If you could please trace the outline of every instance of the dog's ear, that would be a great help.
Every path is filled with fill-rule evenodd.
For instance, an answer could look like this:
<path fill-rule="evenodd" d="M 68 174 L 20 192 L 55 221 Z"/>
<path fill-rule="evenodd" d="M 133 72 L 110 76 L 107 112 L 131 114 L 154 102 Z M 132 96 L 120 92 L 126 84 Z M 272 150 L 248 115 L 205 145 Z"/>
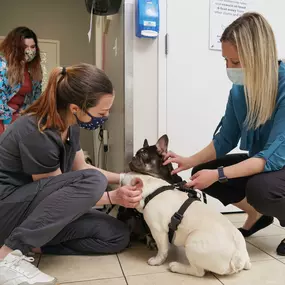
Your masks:
<path fill-rule="evenodd" d="M 164 154 L 166 154 L 168 150 L 168 146 L 169 140 L 167 135 L 166 134 L 159 138 L 159 139 L 156 144 L 157 149 L 159 153 L 163 155 Z"/>
<path fill-rule="evenodd" d="M 146 138 L 144 141 L 143 148 L 149 147 L 148 140 Z"/>

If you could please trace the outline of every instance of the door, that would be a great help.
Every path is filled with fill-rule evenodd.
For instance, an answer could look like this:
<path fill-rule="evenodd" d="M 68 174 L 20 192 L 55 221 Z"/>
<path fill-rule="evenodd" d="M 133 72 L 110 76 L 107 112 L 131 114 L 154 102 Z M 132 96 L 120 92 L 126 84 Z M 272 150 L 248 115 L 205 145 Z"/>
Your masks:
<path fill-rule="evenodd" d="M 59 41 L 49 40 L 41 40 L 40 38 L 39 42 L 39 46 L 41 55 L 41 62 L 43 74 L 43 80 L 42 84 L 43 90 L 44 90 L 47 84 L 49 75 L 53 68 L 60 66 L 60 45 Z"/>
<path fill-rule="evenodd" d="M 166 132 L 170 139 L 170 149 L 180 155 L 189 156 L 202 149 L 210 143 L 215 129 L 224 113 L 231 84 L 227 77 L 224 60 L 220 51 L 210 51 L 208 42 L 209 36 L 209 0 L 195 1 L 195 6 L 190 0 L 179 0 L 179 5 L 177 5 L 177 0 L 167 0 L 167 14 L 166 23 L 168 38 L 168 53 L 166 57 L 166 109 L 165 113 L 166 121 Z M 216 199 L 208 197 L 208 203 L 221 212 L 234 212 L 238 210 L 236 207 L 232 206 L 225 207 Z M 189 179 L 190 172 L 188 171 L 181 174 L 184 179 Z"/>
<path fill-rule="evenodd" d="M 43 80 L 42 85 L 44 90 L 48 81 L 48 78 L 50 73 L 52 69 L 58 66 L 60 66 L 60 45 L 59 41 L 53 40 L 49 40 L 39 39 L 39 46 L 41 54 L 41 62 L 43 74 Z M 0 44 L 3 40 L 4 38 L 2 35 L 0 38 Z"/>

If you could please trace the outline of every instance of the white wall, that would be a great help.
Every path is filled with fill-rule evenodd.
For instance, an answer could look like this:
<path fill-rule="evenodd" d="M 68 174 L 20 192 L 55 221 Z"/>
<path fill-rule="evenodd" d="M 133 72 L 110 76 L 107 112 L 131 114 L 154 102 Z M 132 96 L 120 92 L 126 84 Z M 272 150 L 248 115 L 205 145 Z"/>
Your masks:
<path fill-rule="evenodd" d="M 149 39 L 140 39 L 135 37 L 135 0 L 124 0 L 125 6 L 125 15 L 123 15 L 124 9 L 121 9 L 120 13 L 112 16 L 104 48 L 105 70 L 107 74 L 113 82 L 116 95 L 114 104 L 108 122 L 104 125 L 109 132 L 109 152 L 107 155 L 107 164 L 109 170 L 118 172 L 126 170 L 128 161 L 136 150 L 142 147 L 143 141 L 147 138 L 151 143 L 155 143 L 157 139 L 158 126 L 158 114 L 157 116 L 158 104 L 157 98 L 158 81 L 157 40 Z M 97 52 L 101 42 L 97 39 Z"/>
<path fill-rule="evenodd" d="M 155 143 L 158 135 L 158 72 L 157 49 L 158 47 L 157 40 L 149 39 L 143 39 L 135 38 L 134 41 L 134 104 L 134 152 L 141 148 L 144 140 L 146 137 L 150 143 Z"/>
<path fill-rule="evenodd" d="M 162 134 L 167 131 L 167 124 L 177 124 L 167 114 L 167 109 L 176 114 L 172 116 L 180 117 L 183 122 L 183 114 L 190 112 L 195 112 L 199 109 L 203 110 L 203 117 L 199 113 L 196 117 L 198 122 L 206 118 L 210 120 L 213 113 L 213 108 L 217 110 L 214 116 L 215 124 L 217 124 L 219 119 L 224 113 L 224 109 L 231 84 L 226 75 L 224 62 L 220 51 L 210 51 L 208 47 L 209 45 L 209 12 L 210 0 L 205 0 L 197 2 L 195 9 L 191 9 L 193 5 L 188 1 L 181 4 L 186 8 L 182 11 L 177 7 L 175 0 L 160 1 L 161 13 L 161 37 L 160 42 L 162 47 L 164 40 L 164 34 L 169 32 L 169 53 L 167 61 L 161 46 L 158 55 L 159 65 L 158 69 L 159 73 L 159 91 L 158 97 L 159 101 L 158 110 L 159 119 L 158 124 L 158 133 Z M 285 57 L 285 50 L 284 17 L 285 1 L 281 0 L 251 0 L 249 7 L 249 11 L 255 11 L 263 14 L 271 25 L 275 34 L 279 56 L 280 59 Z M 208 125 L 202 130 L 194 135 L 197 137 L 204 136 L 205 130 L 210 140 L 214 130 L 212 126 Z M 167 93 L 172 91 L 177 93 L 176 99 L 167 106 Z M 181 117 L 179 104 L 183 105 L 188 103 L 189 96 L 186 94 L 191 94 L 189 108 L 186 113 L 183 110 Z M 177 78 L 177 84 L 171 91 L 168 87 L 169 81 L 166 77 L 172 78 Z M 195 152 L 205 145 L 204 141 L 202 146 L 197 139 L 195 143 Z M 219 105 L 218 108 L 213 99 L 216 97 L 219 101 L 224 100 L 223 106 Z M 179 63 L 177 60 L 175 68 L 169 66 L 169 62 L 174 62 L 176 58 L 179 58 Z M 202 106 L 199 102 L 201 96 L 205 97 L 204 100 L 206 104 Z M 214 90 L 213 98 L 206 98 L 208 93 Z M 190 58 L 193 64 L 189 67 L 186 63 Z M 176 22 L 176 27 L 172 24 L 167 25 L 167 21 Z M 183 148 L 182 154 L 186 155 L 190 154 Z M 181 85 L 181 76 L 185 79 Z M 168 7 L 168 19 L 165 19 L 167 12 Z M 179 138 L 185 141 L 186 137 L 181 137 Z M 182 132 L 177 128 L 176 132 Z M 178 134 L 172 134 L 175 138 Z"/>
<path fill-rule="evenodd" d="M 166 62 L 164 52 L 165 34 L 167 31 L 166 7 L 169 0 L 160 0 L 161 16 L 160 38 L 154 40 L 148 39 L 140 39 L 133 36 L 133 44 L 134 52 L 133 56 L 134 70 L 133 93 L 134 120 L 134 136 L 133 141 L 134 151 L 140 148 L 144 139 L 147 138 L 151 143 L 156 141 L 158 136 L 167 132 L 166 121 L 167 123 L 166 100 L 166 95 L 167 91 L 166 84 Z M 269 20 L 272 24 L 275 31 L 278 23 L 282 23 L 282 12 L 275 16 L 274 12 L 280 0 L 273 0 L 271 6 L 267 0 L 254 0 L 259 3 L 258 9 L 261 13 L 263 9 Z M 199 14 L 196 9 L 195 17 L 183 17 L 183 24 L 191 26 L 195 26 L 198 32 L 203 32 L 205 40 L 205 50 L 208 50 L 208 34 L 209 30 L 207 17 L 206 24 L 202 24 L 204 31 L 200 31 L 201 25 L 196 25 L 199 20 Z M 186 34 L 179 35 L 185 40 L 185 48 L 188 45 L 195 45 L 196 38 Z M 209 0 L 203 0 L 200 6 L 204 9 L 202 14 L 209 18 Z M 223 88 L 224 92 L 221 96 L 226 99 L 230 85 L 228 81 Z M 195 75 L 195 79 L 191 74 L 191 81 L 201 80 L 202 88 L 205 89 L 202 76 Z M 277 32 L 276 35 L 278 44 L 280 41 L 281 34 Z M 224 66 L 222 60 L 217 67 L 224 70 Z M 170 41 L 169 48 L 170 52 L 173 44 L 170 34 Z M 227 81 L 226 72 L 222 78 L 223 83 Z M 195 59 L 201 60 L 198 49 Z M 134 4 L 136 0 L 125 0 L 125 2 Z M 201 106 L 196 106 L 193 101 L 192 108 L 198 108 Z M 207 134 L 211 140 L 212 131 Z M 177 18 L 181 19 L 181 14 L 177 13 Z M 177 70 L 177 76 L 182 70 Z M 188 56 L 186 52 L 184 56 Z"/>
<path fill-rule="evenodd" d="M 166 104 L 159 104 L 160 115 L 159 132 L 166 131 L 170 138 L 170 149 L 182 155 L 189 156 L 197 152 L 210 143 L 213 133 L 221 118 L 224 114 L 231 84 L 226 74 L 226 67 L 221 51 L 215 51 L 209 50 L 209 16 L 210 0 L 196 1 L 195 10 L 190 0 L 180 0 L 181 6 L 177 6 L 177 0 L 167 0 L 167 20 L 165 24 L 166 31 L 169 35 L 169 53 L 166 60 L 163 54 L 159 54 L 162 63 L 159 67 L 160 74 L 164 74 L 165 79 L 161 81 L 161 86 L 167 89 L 159 93 L 160 101 Z M 284 58 L 285 50 L 285 38 L 283 25 L 285 2 L 281 0 L 268 1 L 264 0 L 253 0 L 249 10 L 262 13 L 269 21 L 275 33 L 280 58 Z M 214 200 L 209 200 L 209 204 L 222 211 L 235 211 L 232 207 L 225 208 Z M 188 179 L 191 171 L 187 171 L 182 173 L 183 179 Z M 162 12 L 166 15 L 166 8 Z M 165 75 L 164 70 L 167 70 Z"/>

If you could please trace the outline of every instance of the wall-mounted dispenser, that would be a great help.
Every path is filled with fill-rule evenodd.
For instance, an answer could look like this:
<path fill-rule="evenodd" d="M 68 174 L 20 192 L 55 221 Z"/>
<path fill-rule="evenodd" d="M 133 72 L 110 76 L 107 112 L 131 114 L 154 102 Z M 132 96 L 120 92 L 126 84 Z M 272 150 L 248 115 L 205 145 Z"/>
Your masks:
<path fill-rule="evenodd" d="M 137 0 L 136 7 L 136 36 L 140 38 L 155 38 L 158 36 L 159 32 L 160 13 L 159 12 L 159 0 Z"/>

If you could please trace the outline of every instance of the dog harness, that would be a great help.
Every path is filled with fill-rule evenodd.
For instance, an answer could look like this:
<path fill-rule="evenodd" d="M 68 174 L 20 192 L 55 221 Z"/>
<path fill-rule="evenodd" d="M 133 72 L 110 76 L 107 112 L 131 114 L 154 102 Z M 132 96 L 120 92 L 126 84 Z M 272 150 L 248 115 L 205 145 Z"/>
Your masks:
<path fill-rule="evenodd" d="M 146 206 L 153 198 L 162 193 L 169 190 L 175 190 L 175 189 L 180 191 L 185 192 L 188 194 L 188 198 L 182 205 L 177 212 L 174 213 L 168 226 L 169 228 L 168 234 L 169 242 L 172 243 L 174 235 L 183 218 L 185 212 L 191 204 L 195 201 L 201 201 L 201 199 L 196 191 L 190 188 L 183 186 L 187 183 L 184 181 L 179 183 L 171 185 L 163 186 L 159 188 L 151 194 L 146 197 L 145 200 L 144 209 Z M 203 197 L 204 203 L 207 203 L 205 193 L 203 193 Z"/>

